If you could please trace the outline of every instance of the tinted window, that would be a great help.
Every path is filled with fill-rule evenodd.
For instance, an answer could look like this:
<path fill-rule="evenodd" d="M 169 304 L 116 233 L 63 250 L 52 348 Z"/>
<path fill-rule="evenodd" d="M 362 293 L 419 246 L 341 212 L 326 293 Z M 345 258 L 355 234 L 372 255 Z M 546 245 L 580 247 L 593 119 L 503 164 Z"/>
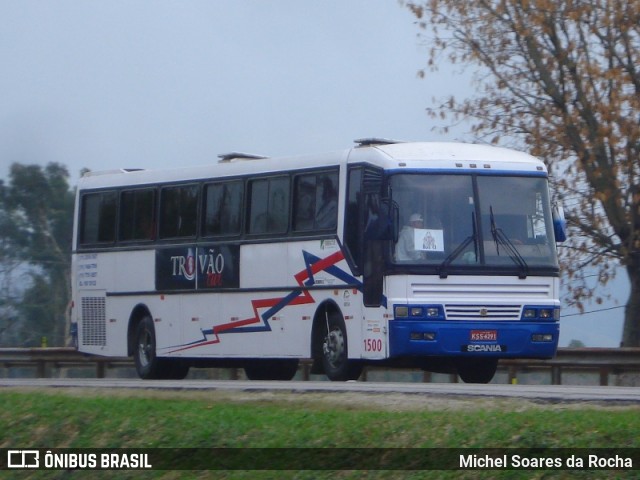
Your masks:
<path fill-rule="evenodd" d="M 249 233 L 256 234 L 266 234 L 283 233 L 287 232 L 289 212 L 290 182 L 288 177 L 275 177 L 277 178 L 261 179 L 250 182 L 250 216 Z"/>
<path fill-rule="evenodd" d="M 117 198 L 115 192 L 103 192 L 82 195 L 82 203 L 80 233 L 80 243 L 85 244 L 89 244 L 113 242 L 115 240 L 116 224 L 116 212 Z"/>
<path fill-rule="evenodd" d="M 167 187 L 163 188 L 161 194 L 160 217 L 160 238 L 192 237 L 196 235 L 197 225 L 198 185 L 186 185 L 177 187 Z"/>
<path fill-rule="evenodd" d="M 150 189 L 126 191 L 121 193 L 119 238 L 123 241 L 152 240 L 155 235 L 154 207 L 155 203 L 155 191 Z"/>
<path fill-rule="evenodd" d="M 294 197 L 294 207 L 293 230 L 298 231 L 326 230 L 335 229 L 337 222 L 338 173 L 320 173 L 318 174 L 307 174 L 297 176 L 295 180 Z"/>
<path fill-rule="evenodd" d="M 236 235 L 240 233 L 244 187 L 242 181 L 235 181 L 233 182 L 212 184 L 206 185 L 205 189 L 204 210 L 204 223 L 203 234 L 206 236 L 221 235 Z"/>
<path fill-rule="evenodd" d="M 345 218 L 345 243 L 355 264 L 360 266 L 361 262 L 361 251 L 360 246 L 362 239 L 362 229 L 360 211 L 362 192 L 362 168 L 352 168 L 349 172 L 347 199 Z"/>

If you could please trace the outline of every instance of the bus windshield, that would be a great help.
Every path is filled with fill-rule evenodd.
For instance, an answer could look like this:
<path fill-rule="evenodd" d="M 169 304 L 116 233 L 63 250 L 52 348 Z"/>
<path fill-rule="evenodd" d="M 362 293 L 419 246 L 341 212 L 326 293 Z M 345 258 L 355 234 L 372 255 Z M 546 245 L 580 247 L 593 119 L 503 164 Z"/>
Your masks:
<path fill-rule="evenodd" d="M 558 268 L 546 178 L 527 176 L 456 175 L 450 174 L 396 174 L 390 180 L 394 200 L 399 207 L 400 231 L 392 252 L 392 261 L 398 265 L 425 265 L 441 269 L 461 267 L 477 269 L 498 267 L 519 270 L 525 275 L 535 268 Z"/>

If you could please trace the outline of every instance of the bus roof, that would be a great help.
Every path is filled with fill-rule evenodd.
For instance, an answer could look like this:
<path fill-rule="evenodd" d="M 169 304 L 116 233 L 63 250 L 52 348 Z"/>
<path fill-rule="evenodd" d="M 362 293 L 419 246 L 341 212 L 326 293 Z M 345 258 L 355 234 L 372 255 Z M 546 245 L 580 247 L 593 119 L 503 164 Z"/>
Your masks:
<path fill-rule="evenodd" d="M 483 145 L 448 142 L 421 142 L 417 143 L 396 143 L 371 145 L 371 148 L 377 150 L 381 156 L 387 157 L 383 166 L 388 169 L 400 168 L 461 170 L 472 169 L 486 169 L 516 172 L 520 171 L 547 172 L 545 165 L 541 160 L 526 153 L 510 149 Z M 355 161 L 358 155 L 351 155 L 350 160 Z M 354 153 L 361 149 L 356 147 Z M 370 151 L 364 155 L 371 155 Z"/>
<path fill-rule="evenodd" d="M 79 187 L 83 189 L 115 186 L 141 185 L 267 173 L 285 172 L 291 170 L 338 165 L 346 163 L 370 163 L 388 170 L 405 169 L 466 170 L 487 169 L 494 171 L 525 172 L 547 172 L 546 168 L 541 160 L 525 153 L 509 149 L 482 145 L 448 142 L 397 142 L 386 140 L 364 139 L 358 141 L 358 146 L 345 150 L 321 154 L 271 158 L 254 155 L 236 153 L 221 155 L 221 161 L 208 165 L 152 170 L 124 169 L 90 172 L 81 177 Z"/>

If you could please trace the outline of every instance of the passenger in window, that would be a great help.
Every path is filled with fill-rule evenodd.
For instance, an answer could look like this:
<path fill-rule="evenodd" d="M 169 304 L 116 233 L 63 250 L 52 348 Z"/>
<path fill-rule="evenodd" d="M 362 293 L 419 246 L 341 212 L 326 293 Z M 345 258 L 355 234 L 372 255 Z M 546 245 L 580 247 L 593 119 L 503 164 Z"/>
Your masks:
<path fill-rule="evenodd" d="M 316 225 L 318 229 L 326 229 L 335 228 L 337 221 L 337 192 L 333 182 L 330 177 L 326 176 L 322 178 L 321 186 L 322 190 L 321 197 L 321 204 L 316 214 Z"/>

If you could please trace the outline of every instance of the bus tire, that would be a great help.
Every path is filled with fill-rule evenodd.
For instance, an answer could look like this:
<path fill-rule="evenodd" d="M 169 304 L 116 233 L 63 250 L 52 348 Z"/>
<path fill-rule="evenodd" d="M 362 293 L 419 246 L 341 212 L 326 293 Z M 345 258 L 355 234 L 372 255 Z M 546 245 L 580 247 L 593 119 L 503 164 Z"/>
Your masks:
<path fill-rule="evenodd" d="M 160 361 L 161 369 L 159 374 L 159 378 L 165 379 L 180 380 L 184 379 L 189 373 L 190 365 L 184 361 L 180 359 L 163 359 Z"/>
<path fill-rule="evenodd" d="M 135 339 L 133 353 L 136 370 L 141 379 L 157 379 L 161 378 L 162 365 L 160 360 L 156 355 L 156 341 L 154 324 L 150 316 L 144 316 L 136 328 Z"/>
<path fill-rule="evenodd" d="M 348 359 L 347 334 L 346 327 L 342 315 L 337 312 L 332 312 L 327 319 L 327 325 L 324 329 L 325 335 L 320 337 L 321 341 L 322 362 L 325 374 L 332 381 L 340 381 L 357 380 L 362 372 L 363 365 L 359 362 Z"/>
<path fill-rule="evenodd" d="M 250 380 L 260 380 L 291 381 L 297 372 L 299 363 L 299 359 L 274 359 L 272 360 L 258 360 L 250 362 L 244 366 L 246 377 Z"/>
<path fill-rule="evenodd" d="M 456 366 L 458 375 L 465 383 L 488 384 L 493 378 L 497 369 L 498 359 L 496 358 L 467 358 L 463 359 L 457 359 Z"/>

